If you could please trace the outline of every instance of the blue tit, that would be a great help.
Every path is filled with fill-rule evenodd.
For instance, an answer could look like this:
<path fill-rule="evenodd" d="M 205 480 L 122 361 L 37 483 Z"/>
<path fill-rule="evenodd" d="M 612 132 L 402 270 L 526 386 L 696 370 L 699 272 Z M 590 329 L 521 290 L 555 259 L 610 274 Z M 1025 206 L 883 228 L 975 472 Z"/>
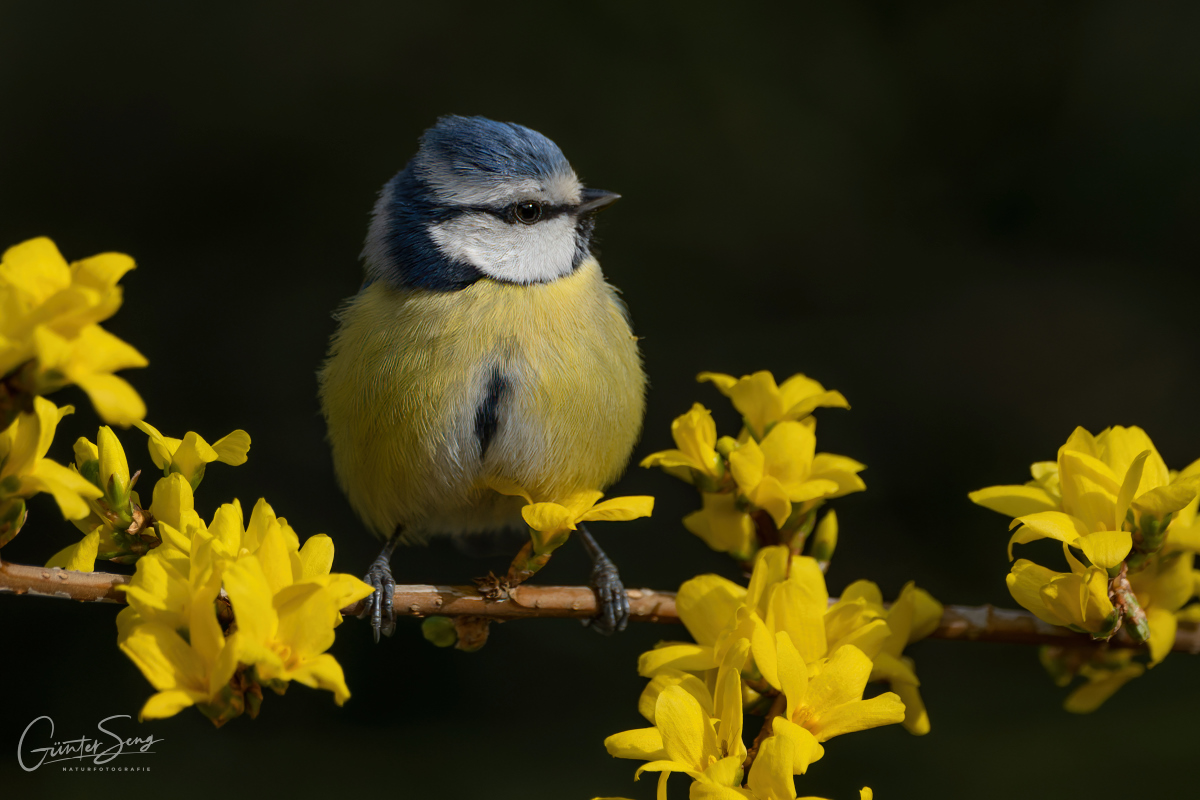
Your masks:
<path fill-rule="evenodd" d="M 383 189 L 374 209 L 363 253 L 365 282 L 337 313 L 338 326 L 319 377 L 320 396 L 338 482 L 367 527 L 388 542 L 366 578 L 378 590 L 367 602 L 376 636 L 394 631 L 390 561 L 396 542 L 421 542 L 436 534 L 459 536 L 521 527 L 521 501 L 487 488 L 490 478 L 516 482 L 539 500 L 560 499 L 579 489 L 604 490 L 623 473 L 642 427 L 646 379 L 626 308 L 591 251 L 595 213 L 617 200 L 618 194 L 584 187 L 559 148 L 545 136 L 520 125 L 475 117 L 446 116 L 423 134 L 417 154 Z M 577 531 L 593 562 L 592 581 L 601 611 L 592 626 L 605 633 L 625 627 L 629 601 L 615 568 L 586 529 Z"/>

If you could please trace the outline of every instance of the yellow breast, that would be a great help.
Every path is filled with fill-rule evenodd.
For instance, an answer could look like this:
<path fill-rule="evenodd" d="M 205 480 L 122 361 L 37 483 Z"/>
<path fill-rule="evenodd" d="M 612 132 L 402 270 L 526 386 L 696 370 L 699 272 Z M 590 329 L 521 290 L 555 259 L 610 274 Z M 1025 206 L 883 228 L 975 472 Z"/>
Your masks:
<path fill-rule="evenodd" d="M 591 258 L 570 275 L 546 284 L 522 286 L 483 279 L 456 293 L 395 289 L 380 282 L 370 285 L 346 305 L 319 380 L 337 476 L 355 509 L 376 533 L 387 536 L 400 525 L 410 535 L 494 528 L 511 523 L 519 506 L 484 487 L 488 476 L 505 477 L 530 489 L 538 499 L 552 499 L 582 488 L 604 489 L 622 473 L 639 433 L 644 409 L 645 377 L 624 306 Z"/>

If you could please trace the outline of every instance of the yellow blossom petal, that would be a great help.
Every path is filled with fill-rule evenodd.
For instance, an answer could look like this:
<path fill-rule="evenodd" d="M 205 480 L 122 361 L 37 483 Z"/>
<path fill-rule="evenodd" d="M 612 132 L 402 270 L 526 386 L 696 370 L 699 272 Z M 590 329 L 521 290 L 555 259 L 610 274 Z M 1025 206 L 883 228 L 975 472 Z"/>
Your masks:
<path fill-rule="evenodd" d="M 1096 440 L 1100 458 L 1112 469 L 1114 474 L 1123 476 L 1130 470 L 1142 452 L 1146 452 L 1148 456 L 1140 473 L 1138 482 L 1133 488 L 1132 496 L 1138 496 L 1155 487 L 1166 485 L 1169 480 L 1168 471 L 1165 464 L 1149 437 L 1141 428 L 1134 426 L 1127 428 L 1120 426 L 1115 426 L 1097 435 Z"/>
<path fill-rule="evenodd" d="M 604 740 L 605 748 L 611 756 L 619 758 L 627 758 L 651 761 L 660 760 L 667 760 L 668 756 L 663 744 L 663 738 L 657 727 L 651 727 L 625 731 L 611 735 Z"/>
<path fill-rule="evenodd" d="M 74 381 L 89 397 L 99 416 L 107 422 L 127 427 L 146 415 L 145 403 L 129 383 L 116 375 L 93 372 L 86 373 L 80 372 L 72 376 Z M 132 366 L 144 366 L 143 363 Z"/>
<path fill-rule="evenodd" d="M 203 438 L 193 431 L 189 431 L 184 436 L 179 446 L 172 455 L 172 469 L 184 475 L 195 488 L 203 474 L 205 465 L 217 460 L 217 453 Z"/>
<path fill-rule="evenodd" d="M 711 548 L 719 552 L 728 552 L 739 558 L 749 558 L 755 539 L 755 528 L 751 516 L 736 507 L 736 497 L 732 494 L 722 494 L 702 493 L 702 509 L 691 513 L 683 519 L 684 528 L 698 536 Z"/>
<path fill-rule="evenodd" d="M 807 669 L 799 652 L 794 646 L 788 633 L 779 630 L 776 634 L 776 641 L 778 664 L 777 668 L 779 688 L 787 698 L 786 714 L 789 720 L 795 715 L 799 702 L 807 695 L 808 679 Z"/>
<path fill-rule="evenodd" d="M 1089 713 L 1096 710 L 1101 705 L 1127 682 L 1143 674 L 1145 667 L 1135 662 L 1115 670 L 1106 670 L 1072 692 L 1064 703 L 1064 709 L 1073 713 Z"/>
<path fill-rule="evenodd" d="M 158 719 L 170 717 L 182 710 L 206 699 L 207 695 L 202 692 L 191 690 L 174 689 L 159 692 L 151 696 L 139 713 L 139 721 L 150 719 Z"/>
<path fill-rule="evenodd" d="M 1059 511 L 1059 503 L 1041 487 L 1024 485 L 1005 485 L 989 487 L 969 493 L 968 497 L 972 502 L 1010 517 L 1021 517 L 1045 511 Z"/>
<path fill-rule="evenodd" d="M 216 460 L 226 464 L 235 466 L 243 464 L 247 461 L 248 453 L 251 443 L 251 439 L 246 431 L 238 429 L 223 437 L 212 445 L 212 449 L 216 454 Z"/>
<path fill-rule="evenodd" d="M 514 482 L 505 478 L 493 476 L 489 476 L 487 480 L 488 487 L 499 493 L 511 496 L 519 496 L 524 498 L 527 503 L 533 503 L 532 497 L 525 489 Z"/>
<path fill-rule="evenodd" d="M 821 716 L 817 722 L 818 728 L 814 733 L 818 741 L 823 742 L 835 736 L 889 724 L 903 722 L 905 718 L 905 705 L 894 692 L 887 692 L 871 699 L 854 701 L 836 707 Z"/>
<path fill-rule="evenodd" d="M 82 519 L 88 516 L 90 508 L 85 500 L 99 498 L 101 494 L 100 490 L 76 472 L 48 459 L 40 459 L 22 482 L 23 487 L 30 491 L 43 491 L 52 495 L 65 519 Z"/>
<path fill-rule="evenodd" d="M 341 706 L 351 696 L 341 666 L 331 654 L 321 654 L 306 660 L 288 673 L 289 678 L 312 688 L 323 689 L 333 692 L 336 705 Z"/>
<path fill-rule="evenodd" d="M 1150 629 L 1150 637 L 1148 643 L 1150 655 L 1150 667 L 1157 666 L 1171 651 L 1175 642 L 1177 627 L 1177 621 L 1174 611 L 1163 608 L 1151 608 L 1146 611 L 1147 619 Z"/>
<path fill-rule="evenodd" d="M 805 774 L 809 766 L 822 758 L 824 754 L 824 749 L 810 731 L 792 722 L 783 716 L 777 716 L 772 723 L 772 733 L 774 737 L 789 738 L 792 742 L 794 747 L 791 773 L 795 775 Z"/>
<path fill-rule="evenodd" d="M 928 734 L 931 728 L 928 715 L 917 685 L 913 683 L 898 681 L 891 684 L 893 690 L 900 699 L 904 706 L 904 715 L 903 724 L 906 730 L 915 735 L 923 735 Z"/>
<path fill-rule="evenodd" d="M 255 553 L 260 564 L 270 592 L 274 597 L 283 587 L 293 584 L 294 576 L 288 548 L 280 525 L 274 525 L 269 528 Z"/>
<path fill-rule="evenodd" d="M 669 686 L 678 685 L 697 699 L 708 716 L 714 716 L 713 698 L 702 680 L 691 674 L 673 669 L 662 669 L 650 680 L 638 699 L 638 711 L 651 723 L 655 723 L 654 714 L 657 699 L 662 690 Z"/>
<path fill-rule="evenodd" d="M 651 677 L 661 670 L 667 668 L 685 671 L 700 671 L 716 668 L 717 664 L 712 647 L 681 643 L 668 645 L 644 652 L 638 659 L 638 674 L 644 677 Z"/>
<path fill-rule="evenodd" d="M 747 781 L 747 785 L 756 797 L 765 800 L 794 800 L 796 793 L 792 768 L 795 758 L 795 744 L 792 738 L 784 736 L 770 736 L 761 743 L 757 756 L 750 770 Z"/>
<path fill-rule="evenodd" d="M 1092 563 L 1101 568 L 1108 569 L 1115 567 L 1124 560 L 1132 548 L 1132 539 L 1130 531 L 1122 531 L 1107 530 L 1093 532 L 1080 537 L 1077 544 Z"/>
<path fill-rule="evenodd" d="M 1114 528 L 1117 498 L 1120 488 L 1120 484 L 1111 469 L 1097 458 L 1079 452 L 1067 450 L 1061 453 L 1059 473 L 1063 495 L 1063 509 L 1083 522 L 1085 530 L 1101 530 Z"/>
<path fill-rule="evenodd" d="M 860 700 L 872 669 L 872 661 L 854 646 L 842 647 L 831 656 L 827 664 L 810 684 L 804 702 L 818 718 L 823 719 L 830 710 L 844 704 Z M 820 742 L 824 740 L 814 732 Z"/>
<path fill-rule="evenodd" d="M 72 571 L 87 572 L 94 572 L 101 529 L 97 528 L 78 542 L 61 550 L 46 563 L 46 568 L 57 567 Z"/>
<path fill-rule="evenodd" d="M 695 698 L 678 686 L 664 688 L 657 701 L 655 712 L 656 725 L 662 734 L 664 748 L 670 759 L 697 771 L 703 771 L 708 765 L 709 756 L 717 752 L 716 733 L 711 721 Z"/>
<path fill-rule="evenodd" d="M 729 455 L 730 470 L 737 485 L 745 491 L 755 488 L 763 479 L 766 461 L 763 451 L 755 440 L 751 439 Z"/>
<path fill-rule="evenodd" d="M 306 579 L 329 574 L 332 566 L 334 555 L 334 546 L 331 538 L 324 534 L 315 534 L 307 539 L 299 552 L 302 569 L 301 579 Z"/>
<path fill-rule="evenodd" d="M 1071 515 L 1055 511 L 1046 511 L 1024 516 L 1013 520 L 1013 526 L 1020 525 L 1010 539 L 1008 548 L 1009 558 L 1013 558 L 1012 551 L 1013 545 L 1027 543 L 1045 538 L 1052 538 L 1073 545 L 1079 537 L 1087 535 L 1091 530 L 1100 530 L 1101 528 L 1089 529 L 1084 521 Z"/>
<path fill-rule="evenodd" d="M 163 625 L 155 623 L 145 623 L 133 631 L 120 645 L 121 650 L 135 663 L 152 686 L 161 691 L 175 689 L 202 692 L 206 689 L 205 667 L 199 656 L 177 632 Z"/>
<path fill-rule="evenodd" d="M 1138 492 L 1138 488 L 1143 474 L 1145 463 L 1150 454 L 1150 450 L 1144 450 L 1133 459 L 1124 475 L 1117 498 L 1116 509 L 1113 520 L 1106 528 L 1119 530 L 1125 522 L 1127 513 L 1134 498 Z"/>
<path fill-rule="evenodd" d="M 594 490 L 581 490 L 573 493 L 560 501 L 560 505 L 567 509 L 573 521 L 578 522 L 582 514 L 593 507 L 603 495 L 602 491 Z"/>
<path fill-rule="evenodd" d="M 546 502 L 542 503 L 533 503 L 522 508 L 522 515 L 527 525 L 534 530 L 541 532 L 550 532 L 576 529 L 574 515 L 565 507 L 556 503 Z"/>
<path fill-rule="evenodd" d="M 164 521 L 181 531 L 186 531 L 188 527 L 200 523 L 200 519 L 194 508 L 194 497 L 192 488 L 184 476 L 175 472 L 161 479 L 154 485 L 151 511 L 156 519 Z"/>
<path fill-rule="evenodd" d="M 746 596 L 746 589 L 720 576 L 709 574 L 690 579 L 681 586 L 676 598 L 677 613 L 693 637 L 702 645 L 713 645 L 722 631 L 733 626 L 738 608 Z"/>
<path fill-rule="evenodd" d="M 624 521 L 651 516 L 654 504 L 654 498 L 650 496 L 630 496 L 614 498 L 597 504 L 579 517 L 579 521 Z"/>
<path fill-rule="evenodd" d="M 172 460 L 173 448 L 169 447 L 163 435 L 154 427 L 143 420 L 135 420 L 134 425 L 148 435 L 148 449 L 152 460 L 159 469 L 166 470 Z"/>
<path fill-rule="evenodd" d="M 773 519 L 777 527 L 782 527 L 792 512 L 792 505 L 787 488 L 777 479 L 771 475 L 766 475 L 755 487 L 745 492 L 747 499 L 755 506 L 767 512 Z M 820 496 L 820 490 L 814 496 Z M 806 497 L 798 499 L 812 499 Z"/>
<path fill-rule="evenodd" d="M 712 372 L 702 372 L 697 375 L 696 381 L 701 382 L 711 382 L 724 394 L 728 397 L 729 391 L 737 384 L 738 379 L 730 375 Z"/>
<path fill-rule="evenodd" d="M 1181 482 L 1167 486 L 1156 487 L 1144 493 L 1133 500 L 1132 507 L 1142 514 L 1161 519 L 1169 513 L 1173 513 L 1182 509 L 1194 500 L 1197 494 L 1196 484 L 1192 482 Z"/>

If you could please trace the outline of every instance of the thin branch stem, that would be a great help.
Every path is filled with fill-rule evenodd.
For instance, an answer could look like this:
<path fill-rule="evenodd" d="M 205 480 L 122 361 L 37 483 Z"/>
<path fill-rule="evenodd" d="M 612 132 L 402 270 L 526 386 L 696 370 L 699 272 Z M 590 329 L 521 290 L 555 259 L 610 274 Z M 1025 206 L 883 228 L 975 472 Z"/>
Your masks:
<path fill-rule="evenodd" d="M 773 722 L 775 718 L 785 713 L 787 701 L 786 695 L 782 693 L 777 693 L 773 702 L 763 721 L 762 727 L 756 736 L 747 752 L 742 768 L 748 771 L 756 758 L 761 744 L 768 736 L 773 735 Z"/>
<path fill-rule="evenodd" d="M 397 585 L 394 598 L 397 616 L 471 616 L 497 620 L 536 618 L 589 618 L 598 613 L 595 596 L 590 587 L 521 585 L 509 591 L 507 597 L 493 600 L 482 597 L 474 587 L 421 585 Z M 1045 623 L 1026 611 L 985 606 L 946 606 L 940 624 L 929 638 L 1035 645 L 1092 646 L 1096 644 L 1089 636 Z M 63 598 L 86 602 L 125 603 L 124 592 L 117 588 L 129 582 L 129 576 L 106 573 L 84 573 L 0 562 L 0 593 Z M 631 622 L 679 623 L 674 593 L 647 589 L 629 589 Z M 1200 626 L 1180 624 L 1173 650 L 1200 655 Z M 1122 631 L 1110 642 L 1110 646 L 1141 647 Z M 361 602 L 343 610 L 346 615 L 357 615 L 361 610 Z"/>

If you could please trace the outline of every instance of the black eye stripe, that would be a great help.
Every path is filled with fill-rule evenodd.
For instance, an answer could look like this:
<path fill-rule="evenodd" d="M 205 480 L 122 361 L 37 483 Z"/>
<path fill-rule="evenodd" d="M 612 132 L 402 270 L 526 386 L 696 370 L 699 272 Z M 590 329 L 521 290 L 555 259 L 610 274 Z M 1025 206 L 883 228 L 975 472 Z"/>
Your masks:
<path fill-rule="evenodd" d="M 520 201 L 501 208 L 482 206 L 461 206 L 452 208 L 459 213 L 473 212 L 480 213 L 486 213 L 511 224 L 521 222 L 517 215 L 517 208 L 524 203 L 534 202 L 541 206 L 541 214 L 535 223 L 522 223 L 526 224 L 536 224 L 574 211 L 575 206 L 566 204 L 552 205 L 536 201 Z"/>

